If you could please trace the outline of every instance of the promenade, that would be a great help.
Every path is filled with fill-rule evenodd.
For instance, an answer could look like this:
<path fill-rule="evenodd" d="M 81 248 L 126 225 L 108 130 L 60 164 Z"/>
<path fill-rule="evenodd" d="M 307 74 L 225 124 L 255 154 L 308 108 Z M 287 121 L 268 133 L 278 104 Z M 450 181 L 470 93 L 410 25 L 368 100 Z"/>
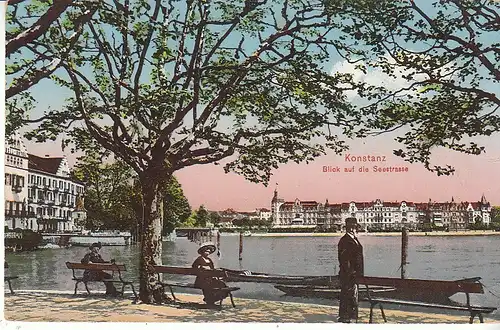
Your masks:
<path fill-rule="evenodd" d="M 89 296 L 83 295 L 73 296 L 72 292 L 64 291 L 43 291 L 19 290 L 13 295 L 6 293 L 4 304 L 4 318 L 9 321 L 48 322 L 185 322 L 204 323 L 208 322 L 285 323 L 335 323 L 338 312 L 338 302 L 332 302 L 332 306 L 300 303 L 255 300 L 235 298 L 236 308 L 231 307 L 229 300 L 225 301 L 221 311 L 196 308 L 195 305 L 202 303 L 202 296 L 197 295 L 179 294 L 178 298 L 182 301 L 179 305 L 157 305 L 133 304 L 130 297 L 120 298 L 107 298 L 101 293 L 95 293 Z M 394 310 L 385 310 L 389 323 L 406 324 L 431 323 L 451 323 L 468 324 L 468 314 L 453 315 L 411 312 Z M 361 307 L 359 323 L 368 323 L 369 310 Z M 374 319 L 375 323 L 384 323 L 377 309 Z M 486 317 L 484 322 L 489 323 L 499 322 Z"/>

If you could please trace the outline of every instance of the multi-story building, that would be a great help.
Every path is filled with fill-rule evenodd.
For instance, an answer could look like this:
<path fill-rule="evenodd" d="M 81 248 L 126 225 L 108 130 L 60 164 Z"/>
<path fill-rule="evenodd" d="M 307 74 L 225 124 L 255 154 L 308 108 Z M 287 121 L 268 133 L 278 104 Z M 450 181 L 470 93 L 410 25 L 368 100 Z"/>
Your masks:
<path fill-rule="evenodd" d="M 423 227 L 427 224 L 450 229 L 463 229 L 473 222 L 479 222 L 486 225 L 490 223 L 491 206 L 483 195 L 480 202 L 455 202 L 453 198 L 451 202 L 437 202 L 419 203 L 407 201 L 395 202 L 385 202 L 379 199 L 369 202 L 356 202 L 352 201 L 348 203 L 330 204 L 327 199 L 325 203 L 313 201 L 301 201 L 297 199 L 291 203 L 279 198 L 277 188 L 271 202 L 272 221 L 274 227 L 287 227 L 291 226 L 310 227 L 316 226 L 321 227 L 332 227 L 341 229 L 347 217 L 355 217 L 363 230 L 375 229 L 398 229 L 402 227 L 413 229 Z"/>
<path fill-rule="evenodd" d="M 5 141 L 5 156 L 4 160 L 5 178 L 4 192 L 5 204 L 5 221 L 4 226 L 11 228 L 34 228 L 33 223 L 28 221 L 28 198 L 27 187 L 28 165 L 28 156 L 26 148 L 20 137 L 17 133 Z"/>
<path fill-rule="evenodd" d="M 18 228 L 44 232 L 68 232 L 76 230 L 75 223 L 75 217 L 81 219 L 85 217 L 83 205 L 84 185 L 71 177 L 67 159 L 63 157 L 41 157 L 28 153 L 26 148 L 19 134 L 15 134 L 9 141 L 6 148 L 5 163 L 5 208 L 6 220 L 5 224 L 10 229 Z M 81 197 L 82 205 L 75 209 L 77 197 Z"/>

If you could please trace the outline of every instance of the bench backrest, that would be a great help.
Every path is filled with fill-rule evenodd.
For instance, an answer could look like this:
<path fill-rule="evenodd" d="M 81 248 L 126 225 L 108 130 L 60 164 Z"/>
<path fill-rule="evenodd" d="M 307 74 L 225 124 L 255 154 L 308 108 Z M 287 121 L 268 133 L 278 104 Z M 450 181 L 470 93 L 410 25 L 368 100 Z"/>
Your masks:
<path fill-rule="evenodd" d="M 358 277 L 358 284 L 389 286 L 401 289 L 423 290 L 427 291 L 448 292 L 479 293 L 484 293 L 482 284 L 477 282 L 478 278 L 452 281 L 438 280 L 403 279 L 397 278 L 375 277 Z"/>
<path fill-rule="evenodd" d="M 90 270 L 115 271 L 126 271 L 126 267 L 124 264 L 104 263 L 91 263 L 86 264 L 82 263 L 78 263 L 66 262 L 66 265 L 68 269 L 72 269 L 73 270 L 77 269 L 82 270 Z"/>
<path fill-rule="evenodd" d="M 180 267 L 160 265 L 153 266 L 156 273 L 161 274 L 167 274 L 190 275 L 196 276 L 200 275 L 210 277 L 227 277 L 225 270 L 216 269 L 212 270 L 198 269 L 190 267 Z"/>

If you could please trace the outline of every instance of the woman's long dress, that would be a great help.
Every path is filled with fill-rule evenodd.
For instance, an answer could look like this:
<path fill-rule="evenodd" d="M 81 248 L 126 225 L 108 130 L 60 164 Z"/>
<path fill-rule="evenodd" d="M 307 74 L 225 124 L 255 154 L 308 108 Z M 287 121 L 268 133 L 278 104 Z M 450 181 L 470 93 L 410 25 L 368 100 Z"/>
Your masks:
<path fill-rule="evenodd" d="M 228 296 L 228 292 L 224 290 L 214 290 L 214 289 L 227 287 L 225 283 L 221 280 L 215 277 L 198 275 L 194 283 L 195 287 L 203 289 L 204 301 L 208 304 L 212 304 L 225 298 Z M 214 270 L 214 265 L 211 259 L 200 255 L 193 263 L 192 266 L 194 268 L 201 269 Z"/>

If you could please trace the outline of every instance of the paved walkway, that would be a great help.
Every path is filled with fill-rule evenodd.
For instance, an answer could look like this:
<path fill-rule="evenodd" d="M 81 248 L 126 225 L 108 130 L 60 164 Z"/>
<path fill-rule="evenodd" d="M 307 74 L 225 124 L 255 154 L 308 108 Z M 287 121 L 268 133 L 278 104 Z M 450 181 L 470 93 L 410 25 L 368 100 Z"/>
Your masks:
<path fill-rule="evenodd" d="M 335 322 L 338 311 L 338 306 L 331 306 L 235 298 L 236 308 L 232 308 L 228 299 L 224 302 L 222 311 L 196 308 L 192 306 L 202 302 L 202 297 L 198 295 L 179 295 L 181 305 L 157 305 L 133 304 L 130 297 L 122 298 L 107 298 L 101 293 L 73 296 L 72 292 L 52 291 L 35 291 L 21 290 L 12 295 L 6 292 L 4 306 L 4 316 L 6 320 L 18 321 L 63 322 L 71 321 L 76 322 L 102 321 L 119 322 L 260 322 L 283 323 L 330 323 Z M 390 323 L 468 323 L 468 315 L 456 316 L 387 310 L 386 314 Z M 368 323 L 369 309 L 360 309 L 360 323 Z M 378 309 L 375 315 L 375 323 L 383 323 Z M 484 322 L 496 322 L 486 318 Z"/>

